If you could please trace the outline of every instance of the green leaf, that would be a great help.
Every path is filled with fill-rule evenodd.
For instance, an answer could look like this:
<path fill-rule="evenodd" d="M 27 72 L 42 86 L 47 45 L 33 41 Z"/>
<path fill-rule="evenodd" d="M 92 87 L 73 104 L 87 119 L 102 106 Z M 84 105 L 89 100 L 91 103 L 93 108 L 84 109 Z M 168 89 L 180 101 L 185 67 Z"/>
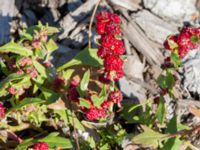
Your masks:
<path fill-rule="evenodd" d="M 174 51 L 171 53 L 171 59 L 175 66 L 178 67 L 182 65 L 182 62 L 179 56 L 178 52 Z"/>
<path fill-rule="evenodd" d="M 41 90 L 44 97 L 48 104 L 51 103 L 55 102 L 57 99 L 58 101 L 58 99 L 60 96 L 61 95 L 49 89 L 47 89 L 43 87 L 39 86 L 40 91 Z"/>
<path fill-rule="evenodd" d="M 40 74 L 42 76 L 46 78 L 47 78 L 46 68 L 38 62 L 37 61 L 33 61 L 33 64 L 34 66 Z"/>
<path fill-rule="evenodd" d="M 14 108 L 18 109 L 30 104 L 38 104 L 46 102 L 45 101 L 39 98 L 25 98 L 21 101 L 19 101 L 21 102 L 17 104 Z"/>
<path fill-rule="evenodd" d="M 92 103 L 93 101 L 94 106 L 99 108 L 104 101 L 105 101 L 104 97 L 101 98 L 96 95 L 92 95 L 91 97 Z"/>
<path fill-rule="evenodd" d="M 107 91 L 105 86 L 104 85 L 99 95 L 100 98 L 102 98 L 106 99 L 107 95 Z"/>
<path fill-rule="evenodd" d="M 19 109 L 25 106 L 32 104 L 40 104 L 45 102 L 45 101 L 39 98 L 24 98 L 23 100 L 19 102 L 16 106 L 12 107 L 7 113 L 8 114 L 12 111 L 16 109 Z"/>
<path fill-rule="evenodd" d="M 97 67 L 102 66 L 103 62 L 102 59 L 100 59 L 97 55 L 97 49 L 85 49 L 82 51 L 72 59 L 72 60 L 61 66 L 57 69 L 58 72 L 72 66 L 77 65 L 85 65 Z"/>
<path fill-rule="evenodd" d="M 0 97 L 5 95 L 7 93 L 7 89 L 12 82 L 15 81 L 20 80 L 27 77 L 28 75 L 27 74 L 19 75 L 15 73 L 14 73 L 12 74 L 11 74 L 6 78 L 4 80 L 0 82 Z"/>
<path fill-rule="evenodd" d="M 25 40 L 29 40 L 29 41 L 33 40 L 33 38 L 31 34 L 27 33 L 26 29 L 25 31 L 24 29 L 20 34 L 20 39 L 21 41 Z"/>
<path fill-rule="evenodd" d="M 24 140 L 23 141 L 23 142 L 18 145 L 16 149 L 17 150 L 26 150 L 29 146 L 33 145 L 36 140 L 35 140 L 32 138 Z"/>
<path fill-rule="evenodd" d="M 62 75 L 66 81 L 67 80 L 70 79 L 75 70 L 73 69 L 67 69 L 67 70 L 62 72 Z"/>
<path fill-rule="evenodd" d="M 57 109 L 53 110 L 55 114 L 58 114 L 60 116 L 59 121 L 62 120 L 64 121 L 67 126 L 69 122 L 68 119 L 69 121 L 69 119 L 67 115 L 67 113 L 65 109 L 55 110 Z"/>
<path fill-rule="evenodd" d="M 175 83 L 175 81 L 174 77 L 171 72 L 167 71 L 166 76 L 166 85 L 168 89 L 172 89 Z"/>
<path fill-rule="evenodd" d="M 38 24 L 39 25 L 32 26 L 26 29 L 26 33 L 31 34 L 29 35 L 33 35 L 35 31 L 47 30 L 47 34 L 50 35 L 55 34 L 53 33 L 58 33 L 59 31 L 59 29 L 55 27 L 53 27 L 46 25 L 42 25 L 40 21 Z"/>
<path fill-rule="evenodd" d="M 49 148 L 55 149 L 58 148 L 68 149 L 73 148 L 73 142 L 69 139 L 59 136 L 58 137 L 58 133 L 52 133 L 50 134 L 44 138 L 39 141 L 48 143 Z"/>
<path fill-rule="evenodd" d="M 18 44 L 13 42 L 10 42 L 6 44 L 1 47 L 0 48 L 0 53 L 9 53 L 9 52 L 21 55 L 22 56 L 29 56 L 33 55 L 33 52 L 29 49 L 22 46 Z"/>
<path fill-rule="evenodd" d="M 164 122 L 165 116 L 165 106 L 164 97 L 162 96 L 160 96 L 159 104 L 157 110 L 157 111 L 155 115 L 160 123 L 162 124 Z"/>
<path fill-rule="evenodd" d="M 195 44 L 199 44 L 198 43 L 200 40 L 200 38 L 195 34 L 191 36 L 191 42 Z"/>
<path fill-rule="evenodd" d="M 54 40 L 51 39 L 47 42 L 46 47 L 49 52 L 52 52 L 56 50 L 57 48 L 58 50 L 58 47 L 56 43 L 55 44 Z"/>
<path fill-rule="evenodd" d="M 178 136 L 177 138 L 172 138 L 168 140 L 167 141 L 164 145 L 164 147 L 160 150 L 179 150 L 181 145 L 182 145 L 183 141 L 180 140 Z"/>
<path fill-rule="evenodd" d="M 88 109 L 90 108 L 90 102 L 83 98 L 80 98 L 80 102 L 79 106 L 84 107 Z"/>
<path fill-rule="evenodd" d="M 147 126 L 143 126 L 143 128 L 144 132 L 140 134 L 133 137 L 132 139 L 133 143 L 137 144 L 141 144 L 142 146 L 146 146 L 151 147 L 156 149 L 162 141 L 167 139 L 169 138 L 167 134 L 162 134 L 154 131 L 148 127 Z"/>
<path fill-rule="evenodd" d="M 84 97 L 85 93 L 85 92 L 88 88 L 88 86 L 90 78 L 90 70 L 89 70 L 85 72 L 79 86 L 78 87 L 78 91 L 81 96 Z"/>
<path fill-rule="evenodd" d="M 177 120 L 176 116 L 174 116 L 167 125 L 167 127 L 166 132 L 169 133 L 173 134 L 177 132 Z"/>

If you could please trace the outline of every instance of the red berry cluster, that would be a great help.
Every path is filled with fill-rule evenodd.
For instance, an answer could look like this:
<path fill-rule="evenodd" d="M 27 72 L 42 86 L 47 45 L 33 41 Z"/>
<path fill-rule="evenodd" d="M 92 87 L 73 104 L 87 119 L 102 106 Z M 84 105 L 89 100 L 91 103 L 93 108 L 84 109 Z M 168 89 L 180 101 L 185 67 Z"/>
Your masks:
<path fill-rule="evenodd" d="M 39 142 L 35 144 L 34 145 L 34 150 L 48 150 L 48 144 L 44 142 Z"/>
<path fill-rule="evenodd" d="M 164 45 L 165 49 L 175 51 L 173 50 L 178 50 L 178 53 L 181 59 L 182 58 L 189 52 L 187 51 L 195 49 L 199 46 L 200 46 L 200 27 L 198 28 L 188 27 L 184 27 L 181 31 L 179 35 L 171 35 L 165 40 Z"/>
<path fill-rule="evenodd" d="M 122 102 L 123 97 L 121 91 L 114 91 L 110 93 L 107 100 L 106 100 L 101 104 L 100 108 L 98 108 L 94 106 L 92 101 L 90 99 L 88 100 L 90 103 L 90 108 L 88 109 L 84 108 L 83 110 L 86 114 L 86 117 L 90 120 L 94 120 L 102 118 L 105 118 L 106 116 L 106 111 L 107 113 L 112 103 L 116 104 L 120 104 L 121 100 Z"/>
<path fill-rule="evenodd" d="M 0 104 L 0 119 L 3 119 L 5 116 L 5 110 L 6 112 L 5 108 L 1 102 Z"/>
<path fill-rule="evenodd" d="M 96 19 L 97 23 L 96 26 L 96 30 L 99 35 L 101 35 L 100 43 L 101 45 L 98 50 L 98 56 L 104 60 L 104 68 L 105 68 L 104 72 L 104 76 L 105 80 L 118 80 L 124 75 L 123 66 L 123 61 L 120 57 L 125 51 L 125 47 L 122 39 L 121 38 L 121 32 L 120 25 L 121 21 L 119 16 L 115 14 L 107 12 L 108 11 L 101 11 L 100 13 L 96 15 Z"/>

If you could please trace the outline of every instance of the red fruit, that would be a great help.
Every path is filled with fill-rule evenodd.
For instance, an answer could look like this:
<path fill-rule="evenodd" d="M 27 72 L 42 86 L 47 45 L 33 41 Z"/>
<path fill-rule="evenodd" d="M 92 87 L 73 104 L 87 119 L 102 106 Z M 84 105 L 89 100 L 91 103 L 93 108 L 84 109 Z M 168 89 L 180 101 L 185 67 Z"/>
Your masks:
<path fill-rule="evenodd" d="M 30 68 L 26 68 L 26 73 L 30 74 L 31 78 L 35 78 L 39 75 L 38 74 L 37 70 L 33 67 L 28 67 Z"/>
<path fill-rule="evenodd" d="M 46 61 L 42 64 L 47 68 L 52 67 L 53 66 L 51 62 L 50 61 Z"/>
<path fill-rule="evenodd" d="M 110 104 L 110 101 L 106 101 L 108 100 L 104 101 L 101 105 L 101 107 L 105 110 L 107 110 L 110 106 L 111 102 Z"/>
<path fill-rule="evenodd" d="M 124 76 L 125 73 L 124 72 L 122 68 L 121 70 L 119 70 L 115 71 L 115 75 L 116 74 L 114 78 L 115 81 L 117 81 Z"/>
<path fill-rule="evenodd" d="M 170 36 L 165 40 L 163 44 L 165 49 L 169 50 L 173 50 L 171 46 L 170 45 L 178 43 L 177 42 L 177 36 L 176 35 L 172 35 Z"/>
<path fill-rule="evenodd" d="M 80 96 L 76 88 L 77 87 L 70 87 L 68 91 L 68 99 L 75 102 L 79 102 L 79 98 Z"/>
<path fill-rule="evenodd" d="M 44 142 L 39 142 L 35 144 L 34 145 L 34 150 L 48 150 L 48 144 Z"/>
<path fill-rule="evenodd" d="M 113 102 L 114 103 L 120 103 L 122 101 L 123 97 L 122 93 L 120 93 L 122 92 L 118 90 L 118 91 L 111 92 L 109 95 L 109 96 L 108 100 Z"/>
<path fill-rule="evenodd" d="M 117 43 L 116 42 L 114 47 L 112 47 L 113 51 L 113 54 L 117 55 L 121 55 L 124 54 L 125 50 L 125 48 L 124 44 L 122 40 L 118 40 Z"/>
<path fill-rule="evenodd" d="M 38 40 L 36 39 L 32 41 L 32 46 L 36 49 L 41 47 L 41 42 Z"/>
<path fill-rule="evenodd" d="M 108 22 L 100 22 L 96 24 L 96 29 L 97 33 L 101 35 L 105 34 L 105 30 L 107 23 Z"/>
<path fill-rule="evenodd" d="M 101 44 L 103 47 L 112 48 L 112 46 L 116 45 L 118 42 L 118 41 L 115 37 L 110 34 L 108 35 L 102 36 L 101 40 Z"/>
<path fill-rule="evenodd" d="M 20 75 L 25 73 L 24 72 L 24 71 L 20 69 L 18 70 L 17 70 L 16 74 Z"/>
<path fill-rule="evenodd" d="M 0 104 L 0 119 L 3 119 L 5 116 L 5 108 L 1 102 Z"/>
<path fill-rule="evenodd" d="M 159 104 L 160 98 L 159 96 L 158 96 L 154 98 L 153 101 L 154 104 Z"/>
<path fill-rule="evenodd" d="M 99 115 L 99 112 L 97 108 L 92 108 L 86 111 L 86 117 L 90 120 L 94 120 L 98 119 Z"/>
<path fill-rule="evenodd" d="M 101 58 L 105 58 L 107 56 L 112 54 L 112 52 L 109 48 L 101 46 L 98 48 L 98 50 L 97 55 Z"/>
<path fill-rule="evenodd" d="M 101 83 L 109 84 L 110 83 L 110 79 L 106 78 L 105 74 L 101 74 L 99 77 L 99 81 L 103 82 Z"/>
<path fill-rule="evenodd" d="M 110 21 L 110 13 L 107 11 L 102 11 L 96 15 L 97 24 L 99 22 L 106 22 Z"/>
<path fill-rule="evenodd" d="M 74 79 L 72 79 L 70 87 L 77 87 L 79 83 L 79 81 Z"/>
<path fill-rule="evenodd" d="M 53 86 L 55 89 L 59 89 L 65 86 L 65 80 L 59 77 L 56 77 L 53 82 Z"/>
<path fill-rule="evenodd" d="M 32 59 L 28 57 L 23 57 L 19 62 L 20 67 L 21 66 L 30 65 L 32 64 Z"/>
<path fill-rule="evenodd" d="M 99 115 L 98 113 L 99 118 L 105 118 L 106 114 L 104 109 L 98 109 L 98 111 Z"/>
<path fill-rule="evenodd" d="M 106 34 L 117 35 L 121 34 L 121 29 L 119 25 L 120 24 L 118 24 L 112 22 L 108 23 L 105 27 L 105 30 Z"/>
<path fill-rule="evenodd" d="M 120 17 L 116 14 L 110 14 L 109 18 L 110 16 L 110 21 L 115 22 L 113 23 L 120 24 L 121 22 L 121 21 Z"/>
<path fill-rule="evenodd" d="M 9 93 L 13 95 L 17 94 L 17 89 L 15 87 L 11 86 L 8 90 Z"/>
<path fill-rule="evenodd" d="M 123 62 L 123 61 L 120 57 L 116 56 L 107 56 L 104 61 L 104 66 L 106 71 L 113 71 L 113 70 L 117 72 L 118 70 L 122 70 Z"/>

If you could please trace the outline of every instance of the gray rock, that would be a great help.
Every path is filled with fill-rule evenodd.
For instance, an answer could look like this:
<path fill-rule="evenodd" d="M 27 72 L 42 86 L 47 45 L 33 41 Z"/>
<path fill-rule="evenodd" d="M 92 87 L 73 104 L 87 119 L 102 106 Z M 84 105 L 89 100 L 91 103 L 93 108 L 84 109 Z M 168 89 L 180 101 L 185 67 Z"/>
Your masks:
<path fill-rule="evenodd" d="M 119 82 L 120 88 L 122 92 L 125 96 L 129 98 L 138 99 L 140 101 L 142 101 L 146 99 L 145 93 L 146 91 L 141 87 L 142 86 L 138 84 L 128 80 L 126 77 L 124 77 L 120 79 Z"/>
<path fill-rule="evenodd" d="M 154 15 L 148 11 L 147 10 L 144 10 L 140 11 L 136 14 L 132 17 L 134 17 L 136 22 L 144 31 L 149 38 L 154 41 L 162 44 L 164 40 L 165 40 L 168 35 L 173 34 L 177 32 L 177 25 L 175 24 L 171 24 L 165 21 L 164 21 L 158 17 Z"/>
<path fill-rule="evenodd" d="M 200 46 L 199 48 L 188 52 L 188 53 L 183 60 L 183 85 L 185 89 L 189 91 L 194 93 L 198 93 L 200 96 L 200 77 L 199 79 L 200 73 L 200 68 L 199 70 L 200 62 Z"/>
<path fill-rule="evenodd" d="M 196 0 L 143 0 L 144 4 L 145 7 L 149 9 L 154 13 L 159 16 L 168 20 L 172 20 L 180 23 L 184 21 L 191 21 L 192 19 L 192 15 L 197 14 L 198 14 L 198 12 L 195 6 L 196 2 Z"/>
<path fill-rule="evenodd" d="M 10 39 L 10 24 L 9 24 L 12 20 L 14 16 L 18 13 L 16 8 L 15 5 L 15 0 L 11 0 L 7 1 L 3 0 L 0 0 L 0 44 L 3 44 L 9 41 Z"/>

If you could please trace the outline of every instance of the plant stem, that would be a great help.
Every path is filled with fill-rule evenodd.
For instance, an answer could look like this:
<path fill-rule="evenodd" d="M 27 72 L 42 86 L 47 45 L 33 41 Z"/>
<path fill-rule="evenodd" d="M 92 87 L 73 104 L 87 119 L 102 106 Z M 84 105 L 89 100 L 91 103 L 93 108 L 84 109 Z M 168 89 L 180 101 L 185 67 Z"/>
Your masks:
<path fill-rule="evenodd" d="M 75 123 L 74 119 L 73 114 L 75 115 L 72 110 L 72 105 L 70 100 L 69 103 L 69 107 L 71 112 L 72 118 L 72 123 L 74 131 L 75 139 L 76 144 L 77 148 L 76 150 L 80 150 L 79 139 L 76 127 L 75 128 Z M 66 94 L 65 96 L 66 101 L 67 99 Z"/>
<path fill-rule="evenodd" d="M 101 1 L 102 0 L 98 0 L 93 11 L 90 21 L 88 32 L 88 47 L 90 50 L 91 46 L 91 38 L 92 26 L 94 19 L 95 14 L 99 5 Z"/>

